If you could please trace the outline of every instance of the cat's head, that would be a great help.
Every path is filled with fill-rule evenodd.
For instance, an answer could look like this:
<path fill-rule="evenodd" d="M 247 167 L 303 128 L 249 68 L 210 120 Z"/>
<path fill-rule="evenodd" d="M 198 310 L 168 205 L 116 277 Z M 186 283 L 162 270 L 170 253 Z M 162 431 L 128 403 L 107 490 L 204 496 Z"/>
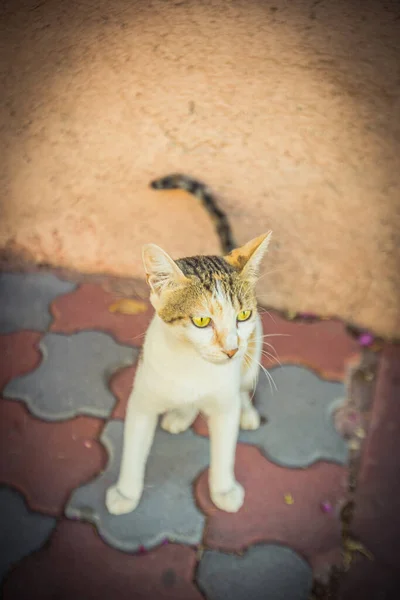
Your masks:
<path fill-rule="evenodd" d="M 255 289 L 260 263 L 269 243 L 271 231 L 254 239 L 224 257 L 212 256 L 197 256 L 174 260 L 158 246 L 149 244 L 143 247 L 143 259 L 147 280 L 151 290 L 150 300 L 158 315 L 168 326 L 172 334 L 192 345 L 205 360 L 215 363 L 223 363 L 243 355 L 246 351 L 248 341 L 254 329 L 257 306 Z"/>

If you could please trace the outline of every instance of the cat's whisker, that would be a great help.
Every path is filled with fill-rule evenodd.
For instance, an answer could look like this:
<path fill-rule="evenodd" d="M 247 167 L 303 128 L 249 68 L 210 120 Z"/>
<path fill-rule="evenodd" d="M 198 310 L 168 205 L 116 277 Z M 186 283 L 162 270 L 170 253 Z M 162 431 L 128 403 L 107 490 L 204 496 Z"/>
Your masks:
<path fill-rule="evenodd" d="M 251 397 L 251 401 L 252 401 L 255 395 L 259 377 L 259 370 L 257 370 L 253 378 L 252 383 L 253 391 Z M 253 358 L 245 352 L 244 356 L 246 363 L 250 368 L 253 361 Z"/>
<path fill-rule="evenodd" d="M 142 332 L 144 333 L 139 334 L 136 336 L 129 338 L 131 340 L 136 340 L 136 339 L 144 337 L 146 334 L 146 332 Z"/>
<path fill-rule="evenodd" d="M 268 314 L 268 315 L 272 320 L 274 323 L 275 325 L 276 323 L 276 321 L 272 315 L 269 311 L 265 309 L 261 309 L 261 311 L 259 307 L 258 311 L 259 313 L 264 314 Z"/>
<path fill-rule="evenodd" d="M 257 361 L 259 365 L 264 372 L 269 382 L 269 383 L 272 395 L 273 394 L 273 390 L 272 385 L 274 386 L 276 391 L 277 391 L 277 387 L 275 382 L 271 374 L 267 371 L 261 363 Z"/>
<path fill-rule="evenodd" d="M 270 353 L 264 350 L 262 350 L 262 353 L 266 358 L 271 360 L 272 361 L 276 361 L 282 368 L 282 365 L 278 357 L 273 355 Z"/>
<path fill-rule="evenodd" d="M 266 345 L 272 349 L 272 350 L 276 352 L 276 350 L 274 346 L 273 346 L 271 342 L 270 344 L 269 342 L 263 340 L 262 343 L 262 345 Z"/>
<path fill-rule="evenodd" d="M 269 348 L 277 355 L 277 353 L 276 349 L 273 345 L 273 344 L 268 342 L 264 340 L 261 340 L 262 347 L 265 346 L 267 346 Z"/>
<path fill-rule="evenodd" d="M 280 333 L 276 333 L 272 334 L 265 334 L 261 336 L 262 338 L 271 337 L 287 337 L 292 335 L 290 334 L 283 334 L 285 333 L 279 334 Z"/>
<path fill-rule="evenodd" d="M 273 354 L 270 352 L 264 349 L 262 349 L 261 352 L 264 356 L 271 358 L 271 360 L 276 360 L 277 362 L 279 361 L 279 357 L 277 355 L 275 351 L 275 354 Z"/>
<path fill-rule="evenodd" d="M 246 361 L 246 365 L 249 366 L 251 366 L 251 359 L 250 354 L 249 356 L 246 352 L 243 356 L 244 356 L 244 360 Z"/>
<path fill-rule="evenodd" d="M 271 344 L 267 342 L 263 341 L 262 343 L 263 345 L 267 345 L 275 354 L 275 355 L 278 359 L 278 354 L 274 346 Z"/>
<path fill-rule="evenodd" d="M 251 396 L 251 400 L 252 402 L 255 395 L 258 382 L 259 372 L 258 370 L 254 377 L 252 382 L 253 388 L 253 392 Z"/>
<path fill-rule="evenodd" d="M 278 390 L 278 389 L 274 380 L 272 376 L 262 364 L 253 357 L 250 357 L 252 361 L 259 365 L 259 366 L 263 371 L 266 376 L 270 386 L 271 392 L 273 395 L 273 391 L 272 384 L 277 392 Z"/>

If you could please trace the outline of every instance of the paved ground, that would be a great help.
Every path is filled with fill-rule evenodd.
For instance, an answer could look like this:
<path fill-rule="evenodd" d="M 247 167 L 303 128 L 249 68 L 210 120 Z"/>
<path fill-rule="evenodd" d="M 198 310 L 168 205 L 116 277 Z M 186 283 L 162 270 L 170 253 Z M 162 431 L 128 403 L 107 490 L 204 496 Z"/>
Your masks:
<path fill-rule="evenodd" d="M 217 510 L 210 501 L 207 484 L 208 452 L 207 423 L 199 417 L 192 430 L 174 437 L 159 429 L 149 460 L 144 497 L 136 512 L 120 517 L 108 515 L 104 503 L 105 489 L 116 479 L 119 466 L 125 410 L 143 334 L 152 315 L 152 308 L 138 297 L 133 304 L 116 306 L 119 296 L 98 283 L 75 284 L 44 273 L 29 274 L 0 274 L 0 577 L 4 600 L 92 598 L 241 599 L 304 600 L 309 598 L 384 599 L 398 598 L 400 478 L 397 463 L 400 423 L 398 399 L 400 380 L 400 350 L 394 346 L 365 348 L 348 333 L 339 321 L 285 320 L 276 313 L 263 313 L 264 331 L 269 334 L 264 365 L 275 380 L 276 390 L 262 376 L 255 400 L 264 419 L 258 432 L 241 432 L 236 461 L 237 477 L 246 489 L 245 505 L 235 516 Z"/>

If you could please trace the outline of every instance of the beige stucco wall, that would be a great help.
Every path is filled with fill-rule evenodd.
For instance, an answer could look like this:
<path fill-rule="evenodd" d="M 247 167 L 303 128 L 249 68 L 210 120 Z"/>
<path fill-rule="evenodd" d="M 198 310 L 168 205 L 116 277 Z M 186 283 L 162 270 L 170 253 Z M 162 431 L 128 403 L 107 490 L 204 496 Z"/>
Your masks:
<path fill-rule="evenodd" d="M 400 191 L 400 14 L 395 2 L 340 0 L 265 0 L 110 1 L 6 0 L 2 3 L 0 86 L 1 101 L 0 134 L 0 199 L 1 203 L 0 248 L 28 251 L 37 260 L 90 272 L 103 271 L 141 278 L 140 246 L 152 240 L 176 256 L 219 250 L 209 219 L 191 198 L 181 193 L 159 193 L 147 189 L 148 179 L 175 170 L 183 170 L 207 181 L 221 197 L 221 203 L 230 215 L 239 243 L 273 228 L 274 240 L 260 287 L 260 300 L 275 307 L 337 315 L 388 335 L 400 333 L 399 271 Z"/>

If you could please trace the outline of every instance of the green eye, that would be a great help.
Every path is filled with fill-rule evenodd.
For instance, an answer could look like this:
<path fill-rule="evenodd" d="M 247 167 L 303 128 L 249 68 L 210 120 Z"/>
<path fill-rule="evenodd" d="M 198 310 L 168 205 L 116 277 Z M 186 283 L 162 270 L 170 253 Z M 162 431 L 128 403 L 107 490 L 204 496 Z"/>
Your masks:
<path fill-rule="evenodd" d="M 191 319 L 194 325 L 199 328 L 203 328 L 207 327 L 210 323 L 211 322 L 211 318 L 209 317 L 192 317 L 192 319 Z"/>
<path fill-rule="evenodd" d="M 237 320 L 240 322 L 246 321 L 251 317 L 252 313 L 252 311 L 250 310 L 244 310 L 240 312 L 239 312 L 237 316 Z"/>

